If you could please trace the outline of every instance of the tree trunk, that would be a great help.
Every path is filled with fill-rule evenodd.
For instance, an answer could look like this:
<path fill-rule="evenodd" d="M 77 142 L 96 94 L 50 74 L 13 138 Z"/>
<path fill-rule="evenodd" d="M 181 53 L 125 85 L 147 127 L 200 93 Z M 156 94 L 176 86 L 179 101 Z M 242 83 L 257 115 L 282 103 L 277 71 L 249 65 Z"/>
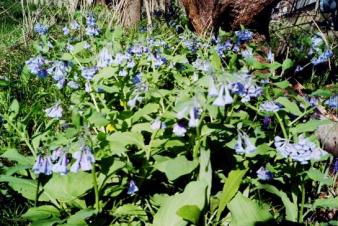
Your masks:
<path fill-rule="evenodd" d="M 140 21 L 141 17 L 141 0 L 126 0 L 123 7 L 122 24 L 122 25 L 126 27 L 130 27 L 134 26 Z"/>
<path fill-rule="evenodd" d="M 241 25 L 242 25 L 248 28 L 254 29 L 259 33 L 268 36 L 268 28 L 273 7 L 281 0 L 210 0 L 181 0 L 191 23 L 193 27 L 198 34 L 203 34 L 212 30 L 216 30 L 222 28 L 225 30 L 239 30 Z"/>

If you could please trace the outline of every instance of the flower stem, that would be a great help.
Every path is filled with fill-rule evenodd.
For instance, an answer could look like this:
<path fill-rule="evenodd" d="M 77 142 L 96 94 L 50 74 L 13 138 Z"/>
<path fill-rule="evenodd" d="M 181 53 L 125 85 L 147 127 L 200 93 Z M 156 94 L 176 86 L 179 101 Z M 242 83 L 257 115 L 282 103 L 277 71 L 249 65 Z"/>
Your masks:
<path fill-rule="evenodd" d="M 39 193 L 40 179 L 38 178 L 40 178 L 38 174 L 37 179 L 37 184 L 35 197 L 34 206 L 36 207 L 37 206 Z"/>
<path fill-rule="evenodd" d="M 95 197 L 95 207 L 97 212 L 100 212 L 101 208 L 100 207 L 99 197 L 99 193 L 97 181 L 96 174 L 95 165 L 93 165 L 92 170 L 93 182 Z"/>
<path fill-rule="evenodd" d="M 279 123 L 282 130 L 283 135 L 285 139 L 288 139 L 288 135 L 285 128 L 284 124 L 282 120 L 277 112 L 275 112 L 275 115 L 277 119 L 278 123 Z"/>
<path fill-rule="evenodd" d="M 299 213 L 299 223 L 303 223 L 303 216 L 305 201 L 305 191 L 304 180 L 302 180 L 301 187 L 301 207 Z"/>

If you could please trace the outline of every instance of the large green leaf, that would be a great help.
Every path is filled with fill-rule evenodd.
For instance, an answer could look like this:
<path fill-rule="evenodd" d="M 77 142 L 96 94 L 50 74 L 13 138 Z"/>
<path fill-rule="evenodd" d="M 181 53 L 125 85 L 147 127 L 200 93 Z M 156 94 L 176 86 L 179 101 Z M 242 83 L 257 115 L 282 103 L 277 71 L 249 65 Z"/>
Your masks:
<path fill-rule="evenodd" d="M 283 105 L 284 106 L 284 110 L 294 115 L 298 116 L 302 114 L 302 113 L 299 108 L 297 104 L 293 102 L 291 102 L 288 98 L 284 97 L 280 97 L 275 101 Z"/>
<path fill-rule="evenodd" d="M 52 197 L 60 202 L 69 202 L 78 199 L 82 195 L 92 188 L 92 175 L 88 173 L 82 172 L 76 173 L 70 173 L 65 176 L 57 175 L 59 174 L 54 174 L 53 176 L 47 183 L 44 187 L 44 191 L 52 195 Z"/>
<path fill-rule="evenodd" d="M 183 218 L 183 219 L 188 221 L 194 224 L 195 225 L 197 225 L 200 217 L 200 214 L 201 210 L 195 205 L 186 205 L 182 207 L 177 211 L 177 215 L 178 215 Z"/>
<path fill-rule="evenodd" d="M 228 205 L 229 211 L 230 209 L 232 219 L 231 221 L 231 225 L 234 226 L 254 226 L 258 224 L 256 223 L 267 223 L 268 221 L 273 219 L 272 215 L 270 214 L 269 209 L 265 206 L 260 205 L 255 201 L 244 196 L 239 192 L 231 201 Z"/>
<path fill-rule="evenodd" d="M 154 103 L 150 103 L 146 105 L 141 109 L 139 110 L 132 116 L 132 119 L 131 117 L 132 122 L 136 122 L 142 117 L 144 117 L 150 114 L 158 111 L 159 107 L 159 105 Z"/>
<path fill-rule="evenodd" d="M 324 125 L 329 124 L 332 122 L 329 120 L 311 120 L 305 123 L 299 124 L 295 127 L 290 129 L 291 132 L 294 133 L 299 133 L 312 132 L 316 130 L 320 125 Z"/>
<path fill-rule="evenodd" d="M 334 197 L 330 197 L 330 198 L 323 199 L 319 199 L 315 200 L 314 204 L 312 205 L 316 208 L 322 207 L 323 208 L 338 209 L 338 197 L 332 198 Z"/>
<path fill-rule="evenodd" d="M 141 218 L 146 218 L 147 214 L 146 213 L 141 207 L 131 204 L 126 204 L 119 207 L 115 210 L 113 212 L 114 215 L 117 216 L 137 216 Z"/>
<path fill-rule="evenodd" d="M 208 202 L 209 202 L 211 193 L 212 181 L 212 169 L 210 157 L 210 150 L 205 150 L 201 149 L 200 153 L 199 162 L 199 175 L 198 177 L 200 181 L 205 181 L 208 187 L 207 188 L 207 192 L 206 197 Z"/>
<path fill-rule="evenodd" d="M 201 210 L 205 209 L 204 208 L 205 202 L 205 195 L 207 186 L 204 181 L 193 181 L 188 184 L 185 189 L 183 193 L 173 195 L 165 199 L 160 207 L 158 211 L 155 215 L 153 225 L 156 226 L 184 226 L 188 223 L 178 215 L 177 216 L 177 212 L 183 207 L 189 205 L 194 205 Z"/>
<path fill-rule="evenodd" d="M 307 173 L 308 177 L 313 180 L 316 181 L 320 182 L 322 185 L 326 185 L 330 186 L 334 184 L 333 178 L 321 172 L 320 170 L 314 168 L 307 171 Z"/>
<path fill-rule="evenodd" d="M 93 209 L 84 209 L 77 212 L 73 215 L 72 215 L 67 219 L 67 223 L 63 225 L 68 226 L 84 226 L 89 225 L 84 221 L 88 218 L 97 213 L 97 211 Z"/>
<path fill-rule="evenodd" d="M 45 220 L 48 219 L 54 218 L 58 218 L 60 217 L 60 213 L 58 209 L 56 207 L 49 205 L 44 205 L 42 206 L 29 208 L 27 212 L 22 215 L 22 217 L 31 221 Z"/>
<path fill-rule="evenodd" d="M 222 193 L 220 197 L 220 201 L 216 219 L 217 219 L 217 222 L 220 218 L 221 214 L 229 202 L 234 196 L 238 190 L 243 178 L 247 171 L 247 169 L 243 169 L 245 170 L 232 170 L 229 174 L 227 179 L 224 184 Z"/>
<path fill-rule="evenodd" d="M 164 158 L 160 161 L 158 161 L 154 164 L 154 168 L 155 168 L 162 172 L 166 174 L 167 178 L 172 181 L 184 175 L 188 174 L 195 169 L 198 165 L 198 161 L 190 161 L 186 159 L 187 158 L 183 156 L 179 156 L 175 158 Z"/>
<path fill-rule="evenodd" d="M 111 150 L 113 154 L 119 154 L 127 151 L 126 145 L 135 145 L 140 148 L 144 148 L 144 144 L 143 137 L 141 133 L 131 132 L 116 132 L 111 135 L 107 137 L 108 142 L 109 140 Z"/>
<path fill-rule="evenodd" d="M 280 190 L 275 187 L 275 186 L 267 184 L 263 184 L 257 183 L 256 185 L 258 189 L 263 189 L 268 192 L 276 195 L 281 198 L 282 201 L 285 208 L 286 214 L 286 220 L 297 222 L 298 216 L 298 208 L 297 203 L 292 203 L 288 197 L 287 194 Z"/>
<path fill-rule="evenodd" d="M 93 112 L 91 116 L 88 118 L 89 122 L 93 124 L 97 127 L 101 127 L 106 126 L 109 122 L 101 113 L 94 111 L 96 112 Z"/>
<path fill-rule="evenodd" d="M 8 160 L 15 161 L 19 164 L 22 165 L 33 165 L 34 161 L 33 157 L 31 156 L 26 156 L 22 155 L 15 149 L 9 148 L 6 152 L 1 155 L 2 158 L 7 158 Z"/>

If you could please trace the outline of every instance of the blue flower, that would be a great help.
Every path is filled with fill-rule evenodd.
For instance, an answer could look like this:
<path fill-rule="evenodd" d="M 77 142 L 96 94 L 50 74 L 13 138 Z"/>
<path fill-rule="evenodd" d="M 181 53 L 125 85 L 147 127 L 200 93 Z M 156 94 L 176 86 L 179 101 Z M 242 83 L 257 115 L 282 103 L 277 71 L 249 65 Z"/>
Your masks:
<path fill-rule="evenodd" d="M 55 104 L 51 107 L 44 110 L 45 114 L 46 112 L 47 117 L 52 118 L 60 119 L 62 116 L 63 111 L 62 107 L 60 103 L 57 103 Z"/>
<path fill-rule="evenodd" d="M 338 171 L 338 159 L 337 157 L 334 161 L 333 170 L 334 173 L 337 173 Z"/>
<path fill-rule="evenodd" d="M 83 45 L 84 50 L 85 49 L 89 49 L 91 47 L 89 43 L 86 41 L 85 41 Z"/>
<path fill-rule="evenodd" d="M 251 31 L 247 30 L 242 30 L 240 31 L 236 31 L 235 34 L 238 40 L 239 41 L 243 42 L 251 40 L 253 37 L 253 33 Z"/>
<path fill-rule="evenodd" d="M 129 60 L 127 64 L 127 68 L 134 68 L 135 66 L 136 65 L 134 60 Z"/>
<path fill-rule="evenodd" d="M 295 74 L 296 73 L 300 72 L 305 68 L 299 65 L 298 64 L 295 70 Z"/>
<path fill-rule="evenodd" d="M 66 153 L 63 153 L 61 157 L 59 159 L 57 163 L 53 165 L 52 170 L 53 172 L 60 173 L 62 175 L 66 175 L 68 171 L 67 166 L 68 162 Z"/>
<path fill-rule="evenodd" d="M 94 17 L 92 16 L 94 15 L 88 15 L 86 19 L 86 22 L 88 26 L 95 26 L 96 25 L 96 21 Z"/>
<path fill-rule="evenodd" d="M 85 78 L 85 79 L 89 81 L 90 79 L 91 81 L 97 72 L 97 67 L 95 66 L 90 68 L 83 67 L 85 68 L 82 68 L 81 72 L 81 76 Z"/>
<path fill-rule="evenodd" d="M 57 82 L 57 86 L 60 90 L 64 85 L 65 81 L 66 81 L 67 73 L 69 69 L 66 63 L 62 61 L 55 61 L 52 66 L 47 70 L 48 74 L 52 75 L 53 79 Z"/>
<path fill-rule="evenodd" d="M 271 117 L 267 116 L 265 116 L 263 120 L 263 128 L 266 129 L 268 128 L 271 123 L 272 122 Z"/>
<path fill-rule="evenodd" d="M 256 150 L 256 148 L 254 144 L 253 145 L 249 138 L 249 137 L 246 133 L 242 132 L 239 132 L 238 134 L 237 141 L 234 148 L 236 153 L 239 154 L 250 154 L 255 152 Z"/>
<path fill-rule="evenodd" d="M 68 27 L 64 27 L 63 30 L 64 35 L 68 35 L 70 31 L 69 31 Z"/>
<path fill-rule="evenodd" d="M 79 29 L 80 27 L 80 26 L 77 21 L 73 20 L 74 21 L 71 21 L 69 25 L 70 29 L 75 30 Z"/>
<path fill-rule="evenodd" d="M 36 23 L 34 26 L 34 31 L 38 33 L 40 35 L 46 35 L 48 31 L 48 26 L 45 25 L 40 23 Z"/>
<path fill-rule="evenodd" d="M 52 153 L 51 158 L 52 161 L 56 161 L 64 154 L 64 150 L 60 147 L 56 148 Z"/>
<path fill-rule="evenodd" d="M 37 56 L 37 57 L 32 58 L 27 61 L 26 60 L 26 64 L 28 68 L 31 73 L 36 75 L 40 77 L 41 78 L 45 78 L 47 76 L 47 72 L 46 71 L 43 67 L 45 64 L 46 60 L 41 56 Z"/>
<path fill-rule="evenodd" d="M 112 64 L 113 62 L 112 56 L 109 52 L 108 48 L 104 47 L 105 48 L 102 48 L 97 57 L 97 67 L 101 68 L 106 67 Z"/>
<path fill-rule="evenodd" d="M 162 121 L 158 118 L 156 118 L 151 125 L 151 129 L 154 130 L 164 129 L 166 128 L 166 124 L 164 122 L 160 122 Z"/>
<path fill-rule="evenodd" d="M 312 62 L 313 65 L 317 65 L 328 61 L 333 55 L 333 54 L 332 50 L 326 50 L 317 58 L 313 58 L 311 62 Z"/>
<path fill-rule="evenodd" d="M 259 108 L 260 111 L 267 112 L 276 112 L 280 110 L 281 109 L 281 105 L 273 101 L 266 101 L 262 103 L 261 104 Z"/>
<path fill-rule="evenodd" d="M 271 50 L 271 48 L 268 53 L 267 58 L 270 63 L 273 63 L 274 61 L 274 55 Z"/>
<path fill-rule="evenodd" d="M 217 97 L 218 95 L 218 91 L 213 78 L 210 78 L 209 82 L 210 81 L 208 92 L 208 96 L 213 97 Z"/>
<path fill-rule="evenodd" d="M 73 154 L 73 158 L 76 159 L 76 160 L 71 167 L 70 171 L 75 173 L 79 171 L 80 170 L 84 171 L 88 171 L 92 169 L 92 164 L 95 163 L 95 158 L 93 154 L 92 153 L 90 148 L 86 146 L 80 149 L 82 150 L 77 151 L 74 153 Z"/>
<path fill-rule="evenodd" d="M 337 109 L 338 107 L 338 94 L 335 95 L 331 97 L 329 98 L 331 99 L 326 100 L 324 103 L 333 109 Z"/>
<path fill-rule="evenodd" d="M 241 73 L 237 74 L 237 80 L 239 80 L 235 82 L 230 85 L 230 88 L 233 93 L 238 94 L 241 98 L 241 102 L 243 103 L 247 102 L 251 100 L 251 98 L 256 98 L 262 94 L 262 88 L 256 84 L 255 83 L 251 75 L 244 73 Z"/>
<path fill-rule="evenodd" d="M 40 175 L 38 174 L 51 175 L 52 173 L 52 164 L 51 160 L 49 156 L 45 156 L 43 159 L 41 156 L 42 155 L 38 155 L 35 163 L 32 169 L 35 174 Z"/>
<path fill-rule="evenodd" d="M 261 167 L 256 171 L 257 175 L 257 177 L 261 180 L 265 181 L 269 181 L 272 180 L 273 176 L 273 174 L 269 171 L 264 168 L 266 167 L 261 166 L 263 167 Z"/>
<path fill-rule="evenodd" d="M 231 97 L 229 89 L 223 85 L 222 85 L 219 92 L 217 97 L 213 103 L 213 105 L 221 107 L 225 107 L 223 106 L 231 104 L 233 103 L 233 98 Z"/>
<path fill-rule="evenodd" d="M 325 155 L 325 153 L 322 149 L 318 148 L 315 144 L 308 139 L 301 135 L 298 140 L 298 143 L 293 144 L 291 143 L 287 140 L 279 137 L 279 136 L 275 137 L 275 141 L 274 143 L 277 150 L 282 156 L 286 158 L 289 157 L 294 160 L 299 162 L 302 164 L 306 164 L 311 160 L 319 160 L 321 156 Z"/>
<path fill-rule="evenodd" d="M 142 74 L 139 73 L 137 74 L 133 77 L 132 81 L 134 85 L 139 84 L 142 82 Z"/>
<path fill-rule="evenodd" d="M 90 37 L 99 35 L 100 31 L 100 29 L 96 27 L 93 27 L 89 26 L 91 27 L 86 27 L 86 35 L 90 36 Z"/>
<path fill-rule="evenodd" d="M 197 127 L 200 113 L 200 109 L 198 107 L 195 107 L 191 108 L 191 109 L 189 113 L 189 124 L 188 122 L 189 127 L 194 128 L 192 127 Z"/>
<path fill-rule="evenodd" d="M 182 123 L 176 123 L 173 128 L 173 132 L 176 136 L 180 137 L 184 137 L 186 132 L 187 132 L 187 131 Z"/>
<path fill-rule="evenodd" d="M 242 50 L 241 53 L 242 57 L 246 59 L 252 59 L 253 58 L 253 54 L 251 49 L 246 49 L 248 50 Z"/>
<path fill-rule="evenodd" d="M 67 84 L 70 88 L 74 89 L 78 89 L 79 88 L 79 84 L 77 82 L 73 81 L 69 81 Z"/>
<path fill-rule="evenodd" d="M 119 76 L 124 77 L 126 77 L 128 74 L 128 72 L 124 69 L 119 72 Z"/>
<path fill-rule="evenodd" d="M 132 196 L 136 194 L 135 193 L 139 191 L 139 189 L 134 181 L 135 180 L 130 180 L 128 188 L 127 194 Z"/>
<path fill-rule="evenodd" d="M 74 50 L 74 46 L 69 43 L 66 45 L 66 50 L 69 50 L 67 51 L 72 52 Z"/>

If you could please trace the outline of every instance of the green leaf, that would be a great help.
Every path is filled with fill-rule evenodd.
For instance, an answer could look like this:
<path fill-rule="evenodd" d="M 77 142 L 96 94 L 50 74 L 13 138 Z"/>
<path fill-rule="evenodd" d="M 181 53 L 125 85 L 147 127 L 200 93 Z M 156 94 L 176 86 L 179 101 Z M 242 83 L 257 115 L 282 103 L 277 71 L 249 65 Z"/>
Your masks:
<path fill-rule="evenodd" d="M 77 199 L 84 194 L 90 189 L 92 188 L 92 175 L 88 173 L 82 172 L 76 173 L 70 173 L 65 176 L 62 176 L 57 174 L 53 174 L 53 176 L 47 183 L 43 188 L 55 199 L 56 199 L 60 202 L 69 202 Z"/>
<path fill-rule="evenodd" d="M 338 209 L 338 197 L 332 198 L 334 197 L 330 197 L 330 198 L 323 199 L 319 199 L 315 200 L 314 205 L 313 203 L 314 208 L 321 208 L 319 207 L 323 208 Z"/>
<path fill-rule="evenodd" d="M 311 96 L 321 96 L 327 98 L 329 98 L 332 94 L 333 93 L 329 90 L 325 89 L 320 89 L 316 90 L 317 91 L 311 93 Z"/>
<path fill-rule="evenodd" d="M 97 127 L 102 127 L 106 126 L 109 122 L 101 113 L 94 111 L 96 112 L 93 112 L 91 116 L 88 118 L 89 122 L 93 124 Z"/>
<path fill-rule="evenodd" d="M 14 99 L 11 104 L 9 108 L 9 112 L 8 113 L 10 114 L 10 118 L 12 119 L 17 116 L 17 115 L 19 112 L 19 102 L 15 99 Z"/>
<path fill-rule="evenodd" d="M 34 161 L 33 157 L 31 156 L 25 156 L 21 155 L 16 149 L 9 148 L 6 152 L 1 155 L 2 158 L 5 158 L 12 161 L 16 161 L 18 164 L 23 165 L 33 165 Z"/>
<path fill-rule="evenodd" d="M 98 74 L 95 75 L 94 79 L 95 81 L 99 81 L 101 79 L 107 79 L 112 77 L 117 74 L 117 70 L 119 69 L 115 68 L 109 67 L 104 67 L 106 68 L 101 69 Z"/>
<path fill-rule="evenodd" d="M 285 59 L 282 65 L 282 68 L 284 71 L 291 68 L 291 66 L 292 68 L 294 64 L 292 60 L 288 58 L 286 59 Z"/>
<path fill-rule="evenodd" d="M 200 152 L 199 163 L 199 175 L 198 177 L 199 181 L 205 181 L 207 185 L 207 192 L 206 194 L 207 200 L 209 203 L 211 193 L 212 181 L 212 169 L 210 157 L 210 150 L 203 150 L 203 148 Z"/>
<path fill-rule="evenodd" d="M 113 212 L 114 215 L 121 216 L 126 216 L 130 215 L 135 216 L 139 216 L 146 217 L 147 215 L 145 211 L 140 207 L 132 204 L 126 204 L 119 207 L 115 210 Z"/>
<path fill-rule="evenodd" d="M 294 133 L 299 133 L 312 132 L 316 130 L 320 125 L 324 125 L 332 123 L 331 122 L 331 121 L 327 119 L 328 120 L 311 120 L 305 123 L 299 124 L 295 127 L 290 129 L 291 132 Z"/>
<path fill-rule="evenodd" d="M 166 174 L 167 178 L 171 181 L 175 180 L 178 178 L 191 172 L 198 166 L 198 162 L 196 161 L 190 161 L 186 159 L 187 158 L 183 156 L 179 156 L 175 158 L 165 158 L 165 160 L 159 161 L 158 161 L 154 164 L 154 168 L 155 168 L 162 172 Z"/>
<path fill-rule="evenodd" d="M 285 89 L 289 87 L 290 85 L 290 83 L 289 82 L 285 80 L 285 81 L 273 83 L 274 85 L 282 89 Z"/>
<path fill-rule="evenodd" d="M 75 226 L 86 225 L 88 224 L 84 221 L 88 218 L 94 215 L 95 214 L 97 214 L 97 211 L 93 209 L 84 209 L 77 212 L 73 215 L 70 216 L 67 220 L 67 224 L 64 225 L 71 226 Z"/>
<path fill-rule="evenodd" d="M 37 185 L 36 181 L 32 180 L 19 178 L 5 175 L 0 175 L 0 182 L 8 182 L 9 186 L 14 190 L 21 194 L 24 197 L 30 200 L 35 200 L 35 196 L 37 187 Z M 46 199 L 43 201 L 49 201 L 48 199 L 46 200 Z"/>
<path fill-rule="evenodd" d="M 286 220 L 292 221 L 293 222 L 297 222 L 298 216 L 298 208 L 297 203 L 292 203 L 288 197 L 286 193 L 285 193 L 279 189 L 272 185 L 264 184 L 257 183 L 256 185 L 258 189 L 263 189 L 268 192 L 276 195 L 281 199 L 286 210 Z"/>
<path fill-rule="evenodd" d="M 61 56 L 60 60 L 67 61 L 72 61 L 73 60 L 73 56 L 69 53 L 65 53 Z"/>
<path fill-rule="evenodd" d="M 56 223 L 60 223 L 64 221 L 59 219 L 53 218 L 50 219 L 47 219 L 35 221 L 30 224 L 30 226 L 48 226 L 61 225 Z"/>
<path fill-rule="evenodd" d="M 159 107 L 159 105 L 154 103 L 150 103 L 146 105 L 141 109 L 139 110 L 132 116 L 132 119 L 131 117 L 132 122 L 136 122 L 141 118 L 152 113 L 154 113 L 158 111 Z"/>
<path fill-rule="evenodd" d="M 285 111 L 297 116 L 300 116 L 302 113 L 296 103 L 290 101 L 288 98 L 284 97 L 280 97 L 275 101 L 283 105 Z"/>
<path fill-rule="evenodd" d="M 53 218 L 58 218 L 60 217 L 60 213 L 58 209 L 53 206 L 49 205 L 44 205 L 42 206 L 29 208 L 27 212 L 22 215 L 22 217 L 31 221 L 46 220 L 44 219 Z"/>
<path fill-rule="evenodd" d="M 204 208 L 205 202 L 205 193 L 207 185 L 202 181 L 193 181 L 188 184 L 185 188 L 184 192 L 179 194 L 174 195 L 164 199 L 158 211 L 154 217 L 153 226 L 176 226 L 181 225 L 179 226 L 187 225 L 187 222 L 178 215 L 177 214 L 180 208 L 189 205 L 194 205 L 201 210 L 205 209 Z"/>
<path fill-rule="evenodd" d="M 247 169 L 243 169 L 245 170 L 232 170 L 229 174 L 227 179 L 224 184 L 222 193 L 220 197 L 220 201 L 216 219 L 219 221 L 221 215 L 226 206 L 229 202 L 234 196 L 237 192 L 243 179 L 243 178 L 247 171 Z"/>
<path fill-rule="evenodd" d="M 142 134 L 134 132 L 116 132 L 109 136 L 107 136 L 107 140 L 108 140 L 110 144 L 110 148 L 113 154 L 119 154 L 128 151 L 126 147 L 128 145 L 135 145 L 140 148 L 144 148 L 144 143 Z"/>
<path fill-rule="evenodd" d="M 177 211 L 177 215 L 183 218 L 183 219 L 188 221 L 194 224 L 195 225 L 197 225 L 200 217 L 200 214 L 201 210 L 195 205 L 186 205 L 182 207 Z"/>
<path fill-rule="evenodd" d="M 228 205 L 228 207 L 231 213 L 231 219 L 232 217 L 231 225 L 234 226 L 254 226 L 259 224 L 257 223 L 266 223 L 273 218 L 269 211 L 269 209 L 265 206 L 260 205 L 255 201 L 248 198 L 244 196 L 240 193 L 237 193 L 237 194 Z M 271 222 L 270 225 L 272 225 Z"/>
<path fill-rule="evenodd" d="M 313 169 L 315 168 L 308 170 L 307 173 L 308 177 L 314 181 L 318 181 L 319 182 L 323 185 L 327 185 L 330 186 L 334 184 L 333 178 L 323 173 L 317 169 Z"/>

